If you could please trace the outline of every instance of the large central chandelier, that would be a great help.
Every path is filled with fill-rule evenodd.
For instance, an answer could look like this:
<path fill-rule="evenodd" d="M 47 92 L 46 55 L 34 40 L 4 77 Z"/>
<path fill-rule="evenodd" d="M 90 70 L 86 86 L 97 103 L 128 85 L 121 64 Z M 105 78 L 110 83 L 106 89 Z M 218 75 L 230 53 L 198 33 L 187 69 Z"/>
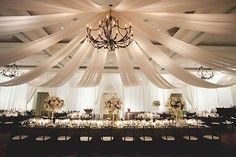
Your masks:
<path fill-rule="evenodd" d="M 101 21 L 99 23 L 98 28 L 93 29 L 91 26 L 87 25 L 87 33 L 86 37 L 88 40 L 95 48 L 100 49 L 100 48 L 109 49 L 110 51 L 114 51 L 117 48 L 125 48 L 130 45 L 130 44 L 133 40 L 133 36 L 132 27 L 131 25 L 128 26 L 126 25 L 123 27 L 120 26 L 118 21 L 115 17 L 111 16 L 111 9 L 110 11 L 110 15 L 107 15 L 107 17 Z M 110 7 L 113 5 L 109 5 Z"/>

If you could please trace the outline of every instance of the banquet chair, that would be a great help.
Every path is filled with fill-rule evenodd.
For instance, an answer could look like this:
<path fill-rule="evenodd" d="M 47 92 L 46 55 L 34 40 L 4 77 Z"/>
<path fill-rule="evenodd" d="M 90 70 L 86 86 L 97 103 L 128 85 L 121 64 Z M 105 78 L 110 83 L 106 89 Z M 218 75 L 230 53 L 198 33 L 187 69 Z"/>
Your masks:
<path fill-rule="evenodd" d="M 135 126 L 124 126 L 122 130 L 123 135 L 122 136 L 122 141 L 127 142 L 131 142 L 135 141 Z"/>
<path fill-rule="evenodd" d="M 90 142 L 93 138 L 91 135 L 91 130 L 90 126 L 80 126 L 79 128 L 79 132 L 80 142 Z"/>
<path fill-rule="evenodd" d="M 235 131 L 236 125 L 236 117 L 230 117 L 230 121 L 232 122 L 232 131 Z"/>
<path fill-rule="evenodd" d="M 70 128 L 64 128 L 60 127 L 62 128 L 54 128 L 57 130 L 56 133 L 55 140 L 52 141 L 53 145 L 54 145 L 58 148 L 57 152 L 71 152 L 69 151 L 74 150 L 76 145 L 75 144 L 73 140 L 75 138 L 72 138 L 73 132 L 74 131 Z"/>
<path fill-rule="evenodd" d="M 142 131 L 142 136 L 139 137 L 140 140 L 145 142 L 149 142 L 153 141 L 153 132 L 154 126 L 143 126 Z"/>
<path fill-rule="evenodd" d="M 176 139 L 176 125 L 173 126 L 169 126 L 165 125 L 164 132 L 164 136 L 160 137 L 165 141 L 175 141 Z"/>
<path fill-rule="evenodd" d="M 66 141 L 67 141 L 71 139 L 70 133 L 70 129 L 66 128 L 60 128 L 58 129 L 57 130 L 57 141 L 63 141 L 61 142 Z"/>
<path fill-rule="evenodd" d="M 55 149 L 56 148 L 52 145 L 55 145 L 56 137 L 56 133 L 54 128 L 48 127 L 44 127 L 42 128 L 33 128 L 36 130 L 32 130 L 32 133 L 34 137 L 34 141 L 33 143 L 34 149 L 32 150 L 37 150 L 40 146 L 42 153 L 50 151 L 54 151 Z"/>
<path fill-rule="evenodd" d="M 203 135 L 203 139 L 205 140 L 216 141 L 220 141 L 220 136 L 222 127 L 221 129 L 221 125 L 212 123 L 213 124 L 209 127 L 211 127 L 211 131 L 210 134 L 207 134 Z"/>
<path fill-rule="evenodd" d="M 11 140 L 17 141 L 26 139 L 30 136 L 28 135 L 26 135 L 28 134 L 24 132 L 23 128 L 15 128 L 12 134 L 12 136 Z"/>
<path fill-rule="evenodd" d="M 49 128 L 45 127 L 43 128 L 36 128 L 35 133 L 35 141 L 38 142 L 42 142 L 51 141 L 52 139 L 52 135 L 54 134 L 55 136 L 55 133 L 54 133 L 52 128 Z"/>
<path fill-rule="evenodd" d="M 187 135 L 184 135 L 183 138 L 184 140 L 191 141 L 198 141 L 198 126 L 196 126 L 188 125 L 188 130 L 187 128 L 188 132 L 187 130 Z"/>
<path fill-rule="evenodd" d="M 100 133 L 101 141 L 106 142 L 110 142 L 114 140 L 113 134 L 113 130 L 112 126 L 101 126 Z"/>
<path fill-rule="evenodd" d="M 10 147 L 16 148 L 16 150 L 20 149 L 27 145 L 27 142 L 28 144 L 30 140 L 30 136 L 28 132 L 23 128 L 18 127 L 13 130 L 11 138 L 9 142 Z"/>

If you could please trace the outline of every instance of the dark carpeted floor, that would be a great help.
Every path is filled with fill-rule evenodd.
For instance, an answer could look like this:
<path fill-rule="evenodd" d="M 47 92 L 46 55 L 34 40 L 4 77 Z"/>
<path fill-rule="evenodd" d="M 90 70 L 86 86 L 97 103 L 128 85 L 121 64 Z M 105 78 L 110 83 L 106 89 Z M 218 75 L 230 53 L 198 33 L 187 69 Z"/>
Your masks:
<path fill-rule="evenodd" d="M 235 146 L 233 146 L 228 143 L 227 142 L 235 138 L 234 135 L 229 136 L 229 135 L 223 137 L 222 139 L 227 141 L 216 142 L 212 143 L 183 143 L 179 142 L 175 143 L 165 143 L 157 141 L 153 143 L 141 143 L 137 142 L 133 143 L 124 143 L 120 142 L 108 143 L 102 143 L 98 141 L 95 141 L 91 143 L 76 143 L 71 142 L 59 143 L 13 143 L 9 140 L 11 136 L 7 133 L 0 133 L 0 157 L 147 157 L 145 156 L 152 157 L 236 157 L 236 153 Z"/>

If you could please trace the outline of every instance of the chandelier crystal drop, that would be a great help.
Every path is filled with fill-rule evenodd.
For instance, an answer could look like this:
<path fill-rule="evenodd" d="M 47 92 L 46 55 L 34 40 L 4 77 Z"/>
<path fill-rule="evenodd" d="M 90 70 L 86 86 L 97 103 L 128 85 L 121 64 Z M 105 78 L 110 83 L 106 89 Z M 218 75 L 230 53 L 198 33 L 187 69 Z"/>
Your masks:
<path fill-rule="evenodd" d="M 214 77 L 214 72 L 212 71 L 208 71 L 208 69 L 202 66 L 200 66 L 198 70 L 198 74 L 197 72 L 198 77 L 200 77 L 202 79 L 210 79 Z"/>
<path fill-rule="evenodd" d="M 110 11 L 110 15 L 107 15 L 107 17 L 101 21 L 99 23 L 98 28 L 93 29 L 91 26 L 87 25 L 87 33 L 86 37 L 87 39 L 95 48 L 100 49 L 100 48 L 109 49 L 109 51 L 113 51 L 116 49 L 121 48 L 125 48 L 129 46 L 132 43 L 133 39 L 132 25 L 121 27 L 119 24 L 119 22 L 115 17 L 111 16 L 111 9 Z M 109 5 L 110 7 L 113 5 Z"/>
<path fill-rule="evenodd" d="M 3 74 L 1 75 L 9 78 L 13 78 L 21 76 L 23 73 L 20 73 L 19 70 L 18 66 L 14 63 L 15 64 L 9 65 L 10 66 L 6 69 L 4 69 L 0 71 L 0 73 Z"/>

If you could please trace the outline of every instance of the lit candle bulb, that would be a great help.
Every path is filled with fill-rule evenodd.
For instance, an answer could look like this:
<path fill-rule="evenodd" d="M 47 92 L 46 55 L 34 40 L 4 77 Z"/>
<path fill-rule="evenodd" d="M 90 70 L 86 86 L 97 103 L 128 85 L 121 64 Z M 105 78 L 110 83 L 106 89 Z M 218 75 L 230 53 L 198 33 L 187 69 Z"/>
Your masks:
<path fill-rule="evenodd" d="M 109 17 L 107 14 L 106 18 L 108 19 Z"/>
<path fill-rule="evenodd" d="M 124 27 L 127 28 L 127 25 L 125 23 Z"/>
<path fill-rule="evenodd" d="M 88 23 L 87 26 L 88 27 L 89 27 Z"/>

